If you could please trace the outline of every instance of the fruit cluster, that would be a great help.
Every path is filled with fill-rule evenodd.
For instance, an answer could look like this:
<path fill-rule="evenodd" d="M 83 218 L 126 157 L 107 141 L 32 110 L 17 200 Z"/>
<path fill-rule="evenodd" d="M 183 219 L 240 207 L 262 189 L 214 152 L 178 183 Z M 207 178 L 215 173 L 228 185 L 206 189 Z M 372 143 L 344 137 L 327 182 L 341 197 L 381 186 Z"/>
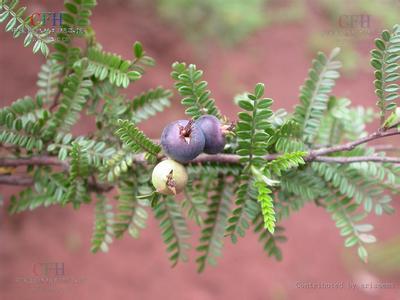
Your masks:
<path fill-rule="evenodd" d="M 219 119 L 212 115 L 203 115 L 195 121 L 193 120 L 180 120 L 172 122 L 164 128 L 161 138 L 161 145 L 165 154 L 169 158 L 157 164 L 152 173 L 152 182 L 158 193 L 165 194 L 176 194 L 182 191 L 188 181 L 188 176 L 185 167 L 180 163 L 187 163 L 193 160 L 201 153 L 216 154 L 223 151 L 225 144 L 225 134 L 228 128 L 221 123 Z"/>

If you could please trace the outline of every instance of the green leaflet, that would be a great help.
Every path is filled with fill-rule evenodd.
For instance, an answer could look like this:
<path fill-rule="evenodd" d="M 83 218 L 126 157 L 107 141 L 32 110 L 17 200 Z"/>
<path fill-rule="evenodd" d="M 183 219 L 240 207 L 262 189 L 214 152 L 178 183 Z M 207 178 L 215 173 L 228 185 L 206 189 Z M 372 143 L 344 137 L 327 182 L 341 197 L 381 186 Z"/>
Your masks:
<path fill-rule="evenodd" d="M 160 222 L 160 227 L 162 231 L 162 237 L 167 247 L 167 252 L 171 254 L 169 258 L 173 267 L 180 261 L 184 262 L 188 260 L 187 252 L 191 245 L 186 241 L 190 236 L 186 223 L 179 206 L 172 197 L 162 197 L 157 202 L 154 209 L 155 216 Z"/>
<path fill-rule="evenodd" d="M 59 172 L 50 173 L 48 169 L 37 168 L 35 171 L 33 176 L 35 183 L 34 187 L 29 187 L 21 191 L 18 196 L 12 196 L 8 211 L 12 214 L 35 209 L 42 206 L 47 207 L 51 205 L 62 204 L 68 189 L 69 183 L 67 176 L 64 174 Z"/>
<path fill-rule="evenodd" d="M 261 166 L 265 163 L 263 157 L 267 152 L 267 142 L 272 132 L 272 126 L 268 120 L 273 114 L 270 108 L 273 99 L 263 98 L 264 92 L 264 85 L 259 83 L 256 86 L 253 94 L 247 94 L 245 97 L 238 100 L 238 105 L 244 110 L 238 114 L 239 120 L 236 127 L 237 143 L 236 153 L 241 156 L 240 161 L 245 166 L 240 178 L 241 182 L 236 192 L 236 207 L 233 212 L 233 216 L 229 218 L 229 225 L 226 230 L 235 244 L 238 235 L 244 237 L 245 231 L 249 226 L 249 221 L 255 217 L 254 199 L 257 198 L 251 188 L 251 178 L 252 166 Z"/>
<path fill-rule="evenodd" d="M 256 201 L 257 197 L 256 191 L 254 187 L 251 183 L 251 177 L 246 174 L 242 174 L 239 178 L 239 185 L 235 192 L 236 197 L 235 204 L 236 206 L 231 213 L 232 215 L 228 220 L 228 224 L 226 230 L 227 233 L 230 237 L 232 242 L 236 244 L 238 236 L 243 237 L 245 236 L 245 231 L 250 227 L 249 222 L 255 218 L 260 209 L 260 208 Z"/>
<path fill-rule="evenodd" d="M 103 252 L 108 252 L 109 248 L 109 244 L 111 244 L 113 240 L 112 238 L 113 234 L 113 219 L 112 206 L 108 202 L 107 198 L 101 194 L 98 194 L 97 197 L 98 198 L 95 209 L 95 218 L 93 231 L 91 243 L 91 250 L 94 254 L 100 250 Z"/>
<path fill-rule="evenodd" d="M 57 38 L 54 44 L 55 51 L 51 53 L 51 58 L 63 64 L 63 68 L 66 72 L 72 67 L 74 63 L 82 57 L 81 49 L 77 47 L 73 47 L 72 42 L 74 38 L 84 37 L 85 34 L 88 34 L 90 23 L 89 19 L 92 13 L 92 10 L 97 4 L 96 0 L 65 0 L 64 5 L 65 11 L 63 12 L 62 23 L 60 27 L 62 31 L 57 33 Z M 70 29 L 74 31 L 78 29 L 80 33 L 69 34 Z"/>
<path fill-rule="evenodd" d="M 311 69 L 309 70 L 308 77 L 301 89 L 300 94 L 300 104 L 296 106 L 294 115 L 293 116 L 294 120 L 300 124 L 304 142 L 311 144 L 314 140 L 318 132 L 319 127 L 326 111 L 329 98 L 329 93 L 331 92 L 336 80 L 339 76 L 337 69 L 341 68 L 341 63 L 335 59 L 339 52 L 340 48 L 335 48 L 327 58 L 321 51 L 313 61 Z"/>
<path fill-rule="evenodd" d="M 220 176 L 214 188 L 214 192 L 211 196 L 207 214 L 207 217 L 204 222 L 205 225 L 201 232 L 200 242 L 196 250 L 200 253 L 196 261 L 198 265 L 198 272 L 204 271 L 206 264 L 215 265 L 216 263 L 216 258 L 222 254 L 223 243 L 225 228 L 229 216 L 230 208 L 230 199 L 232 195 L 232 188 L 226 185 L 224 176 Z"/>
<path fill-rule="evenodd" d="M 274 256 L 276 260 L 281 261 L 282 259 L 282 253 L 279 247 L 278 248 L 278 243 L 284 243 L 287 239 L 283 234 L 284 228 L 280 226 L 275 227 L 275 231 L 273 235 L 268 231 L 265 230 L 264 225 L 264 220 L 263 216 L 260 212 L 253 221 L 254 233 L 259 234 L 259 242 L 263 244 L 263 249 L 270 257 Z"/>
<path fill-rule="evenodd" d="M 45 138 L 51 138 L 58 132 L 62 132 L 66 133 L 70 131 L 71 127 L 78 121 L 79 115 L 86 103 L 91 93 L 90 89 L 92 86 L 92 81 L 84 78 L 86 77 L 86 65 L 83 63 L 75 66 L 73 73 L 68 76 L 63 84 L 63 88 L 61 100 L 56 112 L 51 117 L 46 127 L 44 134 Z"/>
<path fill-rule="evenodd" d="M 61 77 L 62 65 L 58 63 L 54 60 L 48 59 L 46 63 L 41 66 L 41 70 L 38 74 L 38 79 L 37 83 L 38 89 L 36 96 L 41 97 L 45 104 L 51 104 L 55 99 L 56 95 L 58 91 L 60 78 Z"/>
<path fill-rule="evenodd" d="M 368 254 L 364 244 L 373 243 L 377 240 L 370 232 L 373 228 L 371 224 L 360 223 L 365 217 L 366 215 L 362 213 L 357 213 L 358 204 L 354 203 L 351 203 L 351 198 L 345 197 L 341 199 L 340 194 L 333 194 L 325 200 L 327 204 L 327 210 L 332 216 L 332 218 L 335 222 L 337 228 L 340 229 L 340 235 L 345 237 L 345 247 L 349 247 L 358 246 L 358 256 L 366 263 L 368 259 Z"/>
<path fill-rule="evenodd" d="M 221 118 L 221 115 L 217 107 L 215 106 L 214 99 L 210 98 L 210 92 L 207 88 L 207 81 L 201 81 L 203 71 L 197 69 L 195 65 L 191 64 L 188 66 L 184 63 L 175 62 L 172 67 L 173 71 L 170 76 L 176 81 L 175 86 L 178 91 L 183 98 L 181 102 L 187 108 L 185 112 L 186 114 L 194 119 L 198 118 L 204 114 L 209 114 Z"/>
<path fill-rule="evenodd" d="M 117 197 L 118 202 L 117 211 L 115 218 L 115 222 L 113 226 L 115 236 L 119 238 L 128 230 L 129 234 L 134 238 L 139 238 L 140 232 L 142 229 L 146 228 L 146 223 L 148 218 L 148 214 L 145 208 L 150 205 L 148 199 L 138 199 L 142 195 L 148 194 L 152 191 L 148 184 L 149 176 L 144 174 L 145 170 L 141 169 L 131 173 L 129 180 L 122 181 L 119 185 L 119 193 Z"/>
<path fill-rule="evenodd" d="M 24 48 L 32 44 L 33 44 L 33 53 L 41 52 L 46 58 L 49 54 L 49 49 L 48 45 L 52 40 L 49 36 L 48 32 L 39 33 L 37 29 L 41 26 L 40 24 L 33 26 L 31 26 L 29 19 L 25 13 L 26 11 L 26 7 L 18 7 L 19 0 L 2 0 L 0 7 L 0 23 L 4 22 L 6 23 L 5 28 L 5 32 L 13 32 L 13 38 L 17 38 L 22 35 L 26 33 L 24 40 Z"/>
<path fill-rule="evenodd" d="M 254 184 L 257 189 L 258 193 L 257 195 L 257 199 L 260 204 L 264 222 L 264 228 L 268 230 L 271 234 L 273 234 L 275 230 L 276 219 L 275 214 L 273 199 L 271 196 L 272 192 L 267 186 L 264 181 L 259 181 L 259 180 L 254 183 Z"/>
<path fill-rule="evenodd" d="M 268 139 L 271 135 L 272 131 L 271 125 L 268 120 L 273 114 L 270 108 L 274 100 L 267 98 L 262 98 L 264 93 L 264 84 L 257 84 L 255 88 L 254 94 L 248 94 L 246 98 L 239 100 L 238 105 L 245 111 L 238 113 L 239 120 L 236 127 L 236 133 L 238 140 L 238 145 L 236 151 L 237 154 L 241 156 L 240 162 L 248 165 L 248 169 L 251 165 L 260 166 L 265 162 L 262 156 L 266 154 L 268 145 L 267 143 Z"/>
<path fill-rule="evenodd" d="M 0 126 L 1 130 L 0 135 L 0 143 L 9 144 L 24 148 L 30 151 L 34 149 L 39 151 L 43 148 L 44 140 L 43 142 L 41 131 L 46 124 L 49 118 L 49 114 L 48 110 L 44 109 L 42 99 L 39 97 L 34 100 L 30 97 L 26 97 L 21 99 L 16 100 L 11 106 L 2 108 L 0 111 Z"/>
<path fill-rule="evenodd" d="M 371 51 L 371 65 L 375 70 L 374 74 L 375 78 L 374 84 L 375 88 L 375 93 L 378 98 L 377 104 L 381 111 L 381 125 L 390 126 L 392 124 L 383 124 L 385 120 L 387 111 L 392 111 L 398 107 L 398 102 L 400 95 L 399 93 L 400 87 L 398 83 L 400 79 L 398 62 L 400 58 L 400 25 L 395 25 L 391 31 L 385 30 L 382 33 L 380 38 L 375 39 L 375 43 L 376 49 Z"/>
<path fill-rule="evenodd" d="M 134 63 L 128 60 L 124 60 L 118 55 L 112 53 L 108 53 L 100 50 L 96 48 L 89 48 L 87 56 L 88 58 L 88 69 L 87 71 L 89 76 L 93 76 L 97 79 L 101 81 L 108 79 L 110 83 L 119 87 L 127 88 L 131 81 L 135 81 L 141 78 L 141 73 L 132 69 Z"/>
<path fill-rule="evenodd" d="M 148 138 L 145 134 L 136 127 L 134 123 L 132 123 L 127 120 L 118 120 L 118 124 L 119 128 L 115 133 L 121 140 L 132 152 L 136 152 L 143 151 L 147 153 L 149 159 L 155 159 L 157 155 L 161 150 L 161 147 Z"/>
<path fill-rule="evenodd" d="M 138 123 L 149 118 L 159 112 L 162 112 L 165 108 L 170 106 L 170 100 L 169 100 L 172 96 L 172 92 L 159 87 L 158 88 L 149 90 L 141 94 L 133 99 L 131 103 L 132 119 L 135 123 Z"/>

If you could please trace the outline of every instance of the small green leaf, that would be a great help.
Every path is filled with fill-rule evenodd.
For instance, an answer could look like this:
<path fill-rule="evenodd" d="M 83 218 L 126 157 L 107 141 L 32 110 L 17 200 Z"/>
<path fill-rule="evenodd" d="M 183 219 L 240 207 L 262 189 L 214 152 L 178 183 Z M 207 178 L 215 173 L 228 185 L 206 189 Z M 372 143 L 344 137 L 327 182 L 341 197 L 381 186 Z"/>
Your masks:
<path fill-rule="evenodd" d="M 140 58 L 143 57 L 144 53 L 142 45 L 140 42 L 135 42 L 133 46 L 134 55 L 136 58 Z"/>
<path fill-rule="evenodd" d="M 362 261 L 366 263 L 367 263 L 368 259 L 368 253 L 364 246 L 359 246 L 358 249 L 358 254 Z"/>
<path fill-rule="evenodd" d="M 33 49 L 33 53 L 34 53 L 38 52 L 41 47 L 41 41 L 39 40 L 37 40 L 34 45 Z"/>
<path fill-rule="evenodd" d="M 16 23 L 16 18 L 11 18 L 7 24 L 5 28 L 6 33 L 7 32 L 11 30 L 12 30 Z"/>
<path fill-rule="evenodd" d="M 384 51 L 386 47 L 385 48 L 385 43 L 380 39 L 375 39 L 375 44 L 376 46 L 379 50 Z"/>
<path fill-rule="evenodd" d="M 239 100 L 238 105 L 243 109 L 249 111 L 253 111 L 254 107 L 253 104 L 246 100 Z"/>

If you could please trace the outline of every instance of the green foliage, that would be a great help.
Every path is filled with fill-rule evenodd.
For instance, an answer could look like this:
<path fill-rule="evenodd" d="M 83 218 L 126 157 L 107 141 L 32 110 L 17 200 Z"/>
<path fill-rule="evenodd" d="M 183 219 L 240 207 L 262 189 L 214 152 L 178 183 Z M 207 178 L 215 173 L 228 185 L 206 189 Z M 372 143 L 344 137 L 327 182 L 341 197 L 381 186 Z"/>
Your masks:
<path fill-rule="evenodd" d="M 363 203 L 363 206 L 366 212 L 371 212 L 377 204 L 387 206 L 388 204 L 386 200 L 381 204 L 383 198 L 384 188 L 380 185 L 381 179 L 377 179 L 368 174 L 372 170 L 365 169 L 356 163 L 347 165 L 330 164 L 322 163 L 313 163 L 314 170 L 328 182 L 340 191 L 341 194 L 351 199 L 354 198 L 355 203 L 359 204 Z"/>
<path fill-rule="evenodd" d="M 89 160 L 87 156 L 87 151 L 82 151 L 81 145 L 78 143 L 73 143 L 70 155 L 71 156 L 70 165 L 70 180 L 73 181 L 75 180 L 79 177 L 85 178 L 89 176 L 90 172 L 89 165 Z"/>
<path fill-rule="evenodd" d="M 340 235 L 346 238 L 345 241 L 345 247 L 352 247 L 357 245 L 358 249 L 358 255 L 363 261 L 367 262 L 368 258 L 368 254 L 364 244 L 373 243 L 377 240 L 370 232 L 373 228 L 371 224 L 360 223 L 365 217 L 365 213 L 357 213 L 358 203 L 351 203 L 351 198 L 345 197 L 341 199 L 340 194 L 334 194 L 326 199 L 327 204 L 327 211 L 332 214 L 332 218 L 335 222 L 337 228 L 340 229 Z"/>
<path fill-rule="evenodd" d="M 90 25 L 89 17 L 91 16 L 91 9 L 97 5 L 96 0 L 68 0 L 64 2 L 64 7 L 66 10 L 63 15 L 63 20 L 67 24 L 71 26 L 75 26 L 85 28 Z"/>
<path fill-rule="evenodd" d="M 73 138 L 71 134 L 65 134 L 59 133 L 54 139 L 53 143 L 47 147 L 47 151 L 56 153 L 59 160 L 64 161 L 67 159 L 70 154 L 72 149 L 72 145 L 77 143 L 80 147 L 80 151 L 85 154 L 85 158 L 89 164 L 93 168 L 100 169 L 105 163 L 109 159 L 113 156 L 116 152 L 115 148 L 111 147 L 107 148 L 106 143 L 102 141 L 98 142 L 92 139 L 89 139 L 81 136 Z"/>
<path fill-rule="evenodd" d="M 172 92 L 159 87 L 158 88 L 147 91 L 134 98 L 131 103 L 132 119 L 136 124 L 151 117 L 162 111 L 166 108 L 170 106 L 170 102 L 169 98 L 172 96 Z"/>
<path fill-rule="evenodd" d="M 292 168 L 295 168 L 306 163 L 303 158 L 307 153 L 308 152 L 299 151 L 298 152 L 286 153 L 278 157 L 272 161 L 268 163 L 267 162 L 266 168 L 269 172 L 266 174 L 275 174 L 280 177 L 281 175 L 282 177 L 282 172 L 284 172 Z"/>
<path fill-rule="evenodd" d="M 262 213 L 264 220 L 264 227 L 272 234 L 274 233 L 276 218 L 276 214 L 275 214 L 273 197 L 271 196 L 272 190 L 267 186 L 272 186 L 280 183 L 269 178 L 275 175 L 281 177 L 283 173 L 289 170 L 305 163 L 303 157 L 308 153 L 299 151 L 300 152 L 287 153 L 266 164 L 263 170 L 263 173 L 253 167 L 252 171 L 257 180 L 254 183 L 258 193 L 257 195 L 257 199 L 260 204 Z"/>
<path fill-rule="evenodd" d="M 268 118 L 272 116 L 272 111 L 270 108 L 274 100 L 267 98 L 262 98 L 264 93 L 264 84 L 257 84 L 255 88 L 255 94 L 248 94 L 246 99 L 239 100 L 238 105 L 245 111 L 238 113 L 239 120 L 236 129 L 236 134 L 238 138 L 238 146 L 235 152 L 241 157 L 240 162 L 246 164 L 246 168 L 250 168 L 252 165 L 258 167 L 264 163 L 263 157 L 267 152 L 268 145 L 266 142 L 270 136 L 271 130 L 271 125 L 268 121 Z"/>
<path fill-rule="evenodd" d="M 210 178 L 206 178 L 195 183 L 193 181 L 189 181 L 187 186 L 184 192 L 185 196 L 185 200 L 182 203 L 182 208 L 186 209 L 188 217 L 195 220 L 196 224 L 200 226 L 204 225 L 204 218 L 203 214 L 207 211 L 207 207 L 206 203 L 208 198 L 208 194 L 210 187 Z"/>
<path fill-rule="evenodd" d="M 227 234 L 230 236 L 233 243 L 237 243 L 237 236 L 243 237 L 245 236 L 245 232 L 250 226 L 249 221 L 254 219 L 259 210 L 259 206 L 256 201 L 257 197 L 256 191 L 250 181 L 250 175 L 244 174 L 239 177 L 241 183 L 240 184 L 236 191 L 236 201 L 235 199 L 236 208 L 232 211 L 232 215 L 228 221 L 229 223 L 226 229 Z"/>
<path fill-rule="evenodd" d="M 217 155 L 205 155 L 185 165 L 189 178 L 182 200 L 159 195 L 151 185 L 151 175 L 154 165 L 164 158 L 160 146 L 139 129 L 138 123 L 155 115 L 170 105 L 171 91 L 159 87 L 145 91 L 136 96 L 123 94 L 120 89 L 141 78 L 146 67 L 154 64 L 139 42 L 132 44 L 133 60 L 125 60 L 116 54 L 104 52 L 89 24 L 89 17 L 95 4 L 94 0 L 67 0 L 64 28 L 80 27 L 84 29 L 84 46 L 71 41 L 73 37 L 54 43 L 55 50 L 39 71 L 38 90 L 35 98 L 25 97 L 0 110 L 0 146 L 5 148 L 6 157 L 0 159 L 0 183 L 13 182 L 29 186 L 10 199 L 9 213 L 17 213 L 51 205 L 71 206 L 76 209 L 91 202 L 93 193 L 97 195 L 92 243 L 92 252 L 106 251 L 113 238 L 122 237 L 126 231 L 134 238 L 138 238 L 148 219 L 148 209 L 152 209 L 160 224 L 161 231 L 172 265 L 188 260 L 189 234 L 186 219 L 192 219 L 200 228 L 197 263 L 200 273 L 209 264 L 213 265 L 221 254 L 226 235 L 235 243 L 252 226 L 267 254 L 279 260 L 283 257 L 278 243 L 286 241 L 280 221 L 310 202 L 325 207 L 334 220 L 348 247 L 357 245 L 360 258 L 367 261 L 366 244 L 377 240 L 371 233 L 372 225 L 364 223 L 363 219 L 373 212 L 377 215 L 394 213 L 389 192 L 399 195 L 400 167 L 393 163 L 371 161 L 385 156 L 384 152 L 363 142 L 355 147 L 347 143 L 367 136 L 366 125 L 374 119 L 373 110 L 350 106 L 351 100 L 330 95 L 341 64 L 334 59 L 338 51 L 334 50 L 329 58 L 320 53 L 314 61 L 307 80 L 301 90 L 300 102 L 291 118 L 284 110 L 271 111 L 272 100 L 264 97 L 264 85 L 256 84 L 254 91 L 235 98 L 240 110 L 235 130 L 228 136 L 224 153 Z M 376 134 L 369 137 L 399 134 L 400 109 L 394 110 L 395 99 L 387 99 L 389 94 L 398 94 L 397 80 L 398 40 L 398 25 L 390 32 L 385 30 L 372 53 L 377 78 L 376 87 L 383 89 L 382 100 L 392 103 L 391 113 Z M 200 71 L 193 65 L 174 63 L 172 76 L 188 115 L 195 119 L 204 114 L 211 114 L 228 121 L 216 107 Z M 0 20 L 8 19 L 6 30 L 21 26 L 21 21 L 10 12 L 17 10 L 17 15 L 22 16 L 25 9 L 17 9 L 14 2 L 1 2 Z M 74 136 L 75 126 L 82 115 L 94 122 L 97 128 L 82 136 Z M 112 189 L 117 202 L 114 208 L 108 199 Z M 341 160 L 342 164 L 327 162 L 333 159 Z M 26 175 L 20 177 L 23 165 Z M 360 161 L 360 157 L 368 157 L 367 161 Z M 336 148 L 320 149 L 345 144 Z"/>
<path fill-rule="evenodd" d="M 144 199 L 138 199 L 141 195 L 149 193 L 149 187 L 147 184 L 149 177 L 139 174 L 139 170 L 133 173 L 134 176 L 128 180 L 122 181 L 119 185 L 119 194 L 117 197 L 118 203 L 117 212 L 113 226 L 115 236 L 118 238 L 122 237 L 122 236 L 127 229 L 129 233 L 133 238 L 139 238 L 140 232 L 142 229 L 146 228 L 146 223 L 148 218 L 148 214 L 145 208 L 149 205 L 148 200 Z"/>
<path fill-rule="evenodd" d="M 154 59 L 146 55 L 146 53 L 141 43 L 137 41 L 133 44 L 132 48 L 133 52 L 135 58 L 132 65 L 132 69 L 138 72 L 143 75 L 146 67 L 151 67 L 155 65 L 155 63 Z"/>
<path fill-rule="evenodd" d="M 47 31 L 42 32 L 38 30 L 41 25 L 39 24 L 32 27 L 30 24 L 30 18 L 25 15 L 26 7 L 18 7 L 19 0 L 2 0 L 0 3 L 0 23 L 7 21 L 5 28 L 6 32 L 13 31 L 13 38 L 16 38 L 20 36 L 24 33 L 26 33 L 24 40 L 24 47 L 31 45 L 34 41 L 33 48 L 33 52 L 36 53 L 40 50 L 40 51 L 44 56 L 48 56 L 49 52 L 48 44 L 53 40 L 49 36 L 49 32 Z"/>
<path fill-rule="evenodd" d="M 399 67 L 398 63 L 400 58 L 400 26 L 395 25 L 391 31 L 385 30 L 382 33 L 380 38 L 375 39 L 375 43 L 376 49 L 371 51 L 371 64 L 375 70 L 374 74 L 375 78 L 374 84 L 375 88 L 375 92 L 378 98 L 377 104 L 381 111 L 381 123 L 385 122 L 386 113 L 394 110 L 398 105 L 396 102 L 400 96 L 399 92 L 400 88 L 399 84 L 400 74 L 398 73 Z M 392 125 L 387 123 L 385 125 L 390 127 Z"/>
<path fill-rule="evenodd" d="M 278 242 L 281 243 L 287 240 L 283 234 L 284 228 L 280 226 L 275 227 L 275 231 L 274 234 L 264 230 L 264 220 L 263 216 L 260 212 L 253 221 L 254 228 L 254 232 L 259 235 L 259 242 L 262 242 L 264 251 L 270 256 L 274 256 L 276 260 L 281 261 L 282 259 L 282 253 L 280 249 L 277 244 Z"/>
<path fill-rule="evenodd" d="M 94 254 L 100 250 L 104 252 L 108 252 L 109 246 L 112 242 L 113 230 L 113 217 L 112 206 L 108 202 L 106 197 L 102 194 L 98 194 L 97 197 L 98 199 L 96 204 L 95 213 L 95 217 L 93 233 L 91 243 L 91 250 Z"/>
<path fill-rule="evenodd" d="M 241 183 L 236 192 L 237 198 L 235 202 L 237 207 L 233 210 L 233 214 L 229 221 L 229 225 L 226 232 L 231 236 L 232 241 L 235 243 L 237 239 L 237 235 L 244 236 L 245 229 L 249 228 L 249 219 L 254 219 L 256 210 L 253 203 L 257 197 L 252 187 L 251 179 L 252 167 L 260 168 L 265 163 L 263 157 L 267 152 L 268 144 L 267 142 L 272 132 L 272 127 L 268 120 L 273 114 L 270 108 L 273 99 L 263 98 L 264 92 L 264 84 L 257 84 L 255 88 L 254 94 L 247 94 L 246 97 L 239 100 L 238 104 L 244 111 L 238 114 L 239 120 L 236 127 L 237 143 L 236 153 L 241 157 L 239 161 L 245 165 L 244 169 L 240 178 Z"/>
<path fill-rule="evenodd" d="M 110 182 L 114 182 L 118 178 L 124 173 L 126 173 L 131 166 L 132 166 L 134 157 L 134 153 L 130 152 L 126 150 L 120 150 L 114 153 L 111 157 L 104 161 L 103 165 L 100 171 L 101 172 L 99 177 L 104 181 L 106 180 Z"/>
<path fill-rule="evenodd" d="M 47 207 L 51 205 L 61 204 L 64 202 L 64 198 L 68 189 L 69 182 L 67 177 L 64 173 L 56 172 L 51 174 L 47 168 L 37 168 L 34 173 L 33 177 L 35 184 L 33 188 L 29 187 L 21 191 L 18 197 L 12 196 L 8 209 L 11 214 L 19 213 L 28 210 L 33 210 L 39 207 Z"/>
<path fill-rule="evenodd" d="M 339 76 L 337 69 L 341 68 L 341 63 L 335 59 L 339 52 L 339 48 L 335 48 L 327 58 L 321 51 L 313 61 L 311 69 L 309 70 L 308 77 L 301 89 L 300 96 L 300 104 L 295 108 L 294 119 L 296 121 L 301 125 L 301 129 L 303 140 L 307 143 L 312 143 L 318 133 L 318 129 L 326 111 L 329 98 L 329 93 L 331 92 L 336 80 Z"/>
<path fill-rule="evenodd" d="M 302 151 L 306 149 L 305 145 L 301 139 L 300 125 L 296 122 L 292 120 L 287 120 L 280 126 L 276 130 L 274 134 L 270 136 L 268 143 L 274 146 L 276 152 L 285 153 L 289 152 Z"/>
<path fill-rule="evenodd" d="M 325 145 L 333 145 L 338 144 L 347 140 L 355 140 L 368 134 L 365 130 L 367 124 L 374 120 L 374 114 L 371 108 L 367 109 L 360 107 L 355 107 L 353 108 L 349 107 L 351 101 L 346 98 L 338 98 L 331 96 L 328 105 L 328 110 L 326 115 L 322 121 L 316 141 L 318 144 Z"/>
<path fill-rule="evenodd" d="M 46 127 L 47 127 L 44 134 L 47 139 L 54 136 L 57 131 L 65 133 L 69 132 L 71 128 L 78 120 L 80 115 L 79 114 L 83 109 L 91 93 L 90 89 L 93 84 L 91 80 L 85 79 L 86 75 L 86 69 L 84 64 L 82 65 L 76 65 L 73 73 L 68 76 L 63 84 L 63 88 L 61 100 L 56 112 L 51 117 Z"/>
<path fill-rule="evenodd" d="M 158 154 L 161 150 L 160 146 L 156 144 L 151 140 L 141 131 L 132 123 L 126 120 L 119 120 L 118 123 L 119 129 L 115 133 L 121 140 L 132 152 L 136 153 L 140 151 L 144 151 L 149 159 L 155 159 Z"/>
<path fill-rule="evenodd" d="M 163 197 L 158 200 L 154 208 L 155 217 L 160 221 L 160 227 L 162 231 L 162 235 L 164 242 L 167 246 L 167 252 L 171 254 L 169 258 L 173 267 L 180 261 L 184 262 L 188 260 L 187 252 L 190 247 L 187 240 L 190 236 L 187 226 L 180 207 L 173 198 L 168 196 L 169 197 Z"/>
<path fill-rule="evenodd" d="M 49 59 L 46 63 L 42 65 L 40 72 L 38 74 L 38 79 L 37 84 L 38 88 L 37 96 L 42 98 L 44 103 L 49 104 L 54 101 L 58 91 L 59 87 L 59 82 L 61 75 L 62 65 L 53 60 Z"/>
<path fill-rule="evenodd" d="M 180 95 L 184 97 L 181 101 L 183 105 L 187 107 L 185 113 L 194 119 L 196 119 L 204 114 L 209 114 L 221 118 L 221 114 L 215 105 L 214 99 L 210 98 L 210 92 L 207 88 L 207 81 L 201 81 L 203 71 L 197 69 L 195 65 L 191 64 L 188 66 L 184 63 L 175 62 L 172 66 L 173 70 L 170 76 L 176 81 L 175 86 Z"/>
<path fill-rule="evenodd" d="M 9 144 L 24 148 L 30 151 L 34 149 L 40 151 L 43 147 L 43 140 L 41 135 L 41 131 L 43 127 L 49 119 L 49 111 L 43 108 L 43 100 L 38 96 L 34 101 L 31 97 L 26 97 L 21 99 L 16 100 L 11 106 L 2 108 L 0 111 L 0 126 L 1 130 L 0 135 L 0 143 Z"/>
<path fill-rule="evenodd" d="M 52 54 L 52 59 L 62 63 L 65 70 L 70 69 L 75 62 L 80 59 L 82 55 L 79 47 L 74 47 L 71 42 L 77 37 L 81 37 L 87 34 L 88 27 L 90 26 L 90 22 L 89 18 L 92 14 L 91 11 L 97 4 L 95 0 L 65 0 L 64 3 L 63 22 L 61 26 L 62 31 L 57 34 L 57 38 L 53 45 L 55 50 Z M 73 31 L 80 30 L 82 34 L 72 34 L 69 32 Z"/>
<path fill-rule="evenodd" d="M 135 81 L 140 79 L 141 75 L 138 71 L 132 70 L 133 62 L 128 60 L 124 60 L 118 55 L 112 53 L 108 53 L 95 48 L 88 48 L 88 56 L 89 62 L 87 71 L 89 76 L 93 76 L 97 79 L 101 81 L 108 79 L 110 83 L 115 85 L 119 87 L 127 88 L 131 81 Z"/>
<path fill-rule="evenodd" d="M 293 209 L 297 210 L 302 207 L 305 202 L 321 198 L 323 197 L 326 190 L 326 183 L 312 168 L 308 167 L 299 172 L 292 170 L 283 174 L 283 175 L 280 179 L 280 183 L 283 194 L 282 196 L 290 201 L 291 195 L 295 198 L 292 204 L 294 205 Z M 281 199 L 282 205 L 285 204 L 285 200 Z M 288 213 L 283 212 L 285 216 L 288 216 Z"/>
<path fill-rule="evenodd" d="M 273 234 L 275 230 L 275 226 L 276 220 L 274 208 L 273 199 L 271 196 L 272 191 L 268 188 L 264 181 L 260 180 L 256 180 L 254 184 L 257 189 L 258 193 L 257 195 L 257 199 L 260 204 L 264 222 L 264 228 L 268 230 L 271 234 Z"/>
<path fill-rule="evenodd" d="M 214 190 L 210 198 L 210 203 L 208 206 L 207 217 L 204 222 L 204 226 L 201 233 L 200 244 L 196 249 L 200 254 L 196 261 L 198 265 L 198 271 L 200 272 L 204 271 L 207 263 L 211 265 L 216 265 L 216 258 L 221 255 L 223 244 L 224 234 L 230 211 L 230 198 L 233 196 L 229 186 L 225 182 L 226 178 L 224 176 L 220 176 L 213 190 Z"/>

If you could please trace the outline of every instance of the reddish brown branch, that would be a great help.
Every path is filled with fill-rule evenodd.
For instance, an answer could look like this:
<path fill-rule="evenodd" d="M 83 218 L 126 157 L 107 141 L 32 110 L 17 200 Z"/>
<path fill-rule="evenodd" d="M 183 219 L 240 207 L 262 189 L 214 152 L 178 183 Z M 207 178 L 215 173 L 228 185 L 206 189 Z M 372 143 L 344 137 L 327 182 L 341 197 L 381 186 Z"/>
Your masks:
<path fill-rule="evenodd" d="M 398 131 L 377 131 L 363 138 L 347 143 L 340 145 L 330 147 L 322 148 L 310 151 L 308 158 L 309 161 L 314 159 L 318 156 L 321 156 L 337 152 L 345 151 L 349 151 L 362 144 L 368 143 L 368 142 L 379 139 L 400 134 L 400 132 Z"/>
<path fill-rule="evenodd" d="M 314 161 L 330 163 L 341 163 L 366 162 L 368 161 L 380 163 L 391 163 L 400 164 L 400 157 L 370 156 L 359 156 L 345 157 L 347 156 L 334 157 L 326 156 L 329 154 L 345 151 L 349 151 L 362 144 L 379 139 L 400 134 L 400 131 L 393 131 L 387 130 L 380 130 L 367 136 L 351 142 L 340 145 L 312 150 L 303 158 L 308 162 Z M 59 166 L 65 169 L 69 168 L 69 161 L 60 161 L 57 157 L 49 156 L 36 156 L 38 157 L 20 158 L 0 158 L 0 166 L 15 167 L 29 165 L 46 165 Z M 213 155 L 201 154 L 190 163 L 214 162 L 230 164 L 240 164 L 240 156 L 233 154 L 221 154 Z M 12 175 L 8 176 L 4 175 L 0 175 L 0 184 L 23 185 L 28 185 L 33 183 L 32 178 Z M 99 191 L 109 191 L 113 187 L 98 184 L 93 180 L 88 184 L 92 190 Z M 133 156 L 133 160 L 137 163 L 146 163 L 143 153 Z M 279 154 L 264 155 L 265 160 L 270 161 L 275 159 L 281 155 Z M 384 146 L 380 145 L 381 148 L 388 146 Z"/>
<path fill-rule="evenodd" d="M 34 182 L 33 178 L 29 176 L 23 175 L 0 175 L 0 184 L 23 186 L 28 186 L 33 184 Z M 111 185 L 100 184 L 93 180 L 90 180 L 88 186 L 90 191 L 99 192 L 108 192 L 113 189 L 113 186 Z"/>

